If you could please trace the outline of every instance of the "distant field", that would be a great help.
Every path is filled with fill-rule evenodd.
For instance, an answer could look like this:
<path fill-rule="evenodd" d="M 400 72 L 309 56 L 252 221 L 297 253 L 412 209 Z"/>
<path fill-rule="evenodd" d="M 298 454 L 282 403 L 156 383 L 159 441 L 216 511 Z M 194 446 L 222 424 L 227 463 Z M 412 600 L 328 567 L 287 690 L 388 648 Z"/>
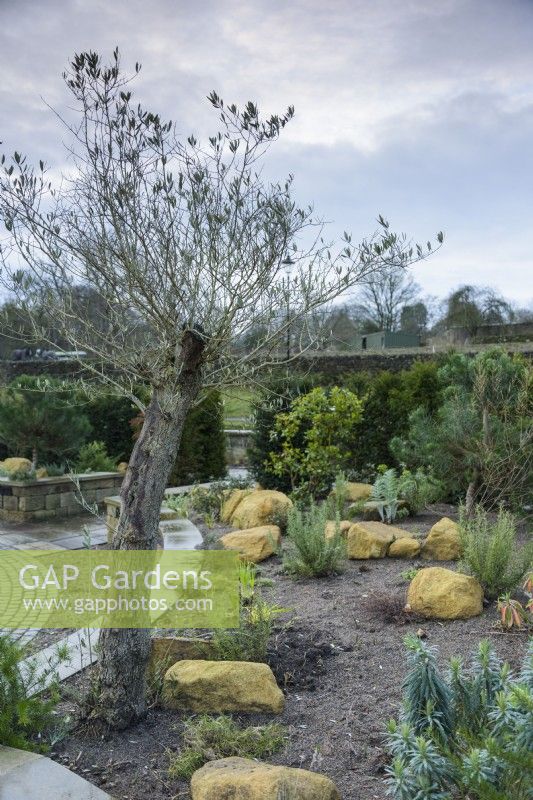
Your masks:
<path fill-rule="evenodd" d="M 224 423 L 226 428 L 243 429 L 249 427 L 251 416 L 251 405 L 255 395 L 253 391 L 244 387 L 230 390 L 224 393 L 222 397 L 224 408 Z"/>

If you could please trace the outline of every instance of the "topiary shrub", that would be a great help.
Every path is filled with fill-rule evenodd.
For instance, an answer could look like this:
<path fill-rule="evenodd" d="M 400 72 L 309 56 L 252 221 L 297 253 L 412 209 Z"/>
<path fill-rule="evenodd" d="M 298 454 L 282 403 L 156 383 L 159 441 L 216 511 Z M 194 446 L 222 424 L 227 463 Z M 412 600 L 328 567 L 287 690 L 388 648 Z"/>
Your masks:
<path fill-rule="evenodd" d="M 385 371 L 369 377 L 364 392 L 360 395 L 363 401 L 363 414 L 355 432 L 357 437 L 358 445 L 354 452 L 354 461 L 352 467 L 360 477 L 366 479 L 375 472 L 375 468 L 380 464 L 389 464 L 398 468 L 400 462 L 390 448 L 390 443 L 393 438 L 406 433 L 409 427 L 409 415 L 415 409 L 420 408 L 430 415 L 434 414 L 440 403 L 442 384 L 438 371 L 438 365 L 433 362 L 416 362 L 407 370 L 393 373 Z"/>
<path fill-rule="evenodd" d="M 409 671 L 403 685 L 404 698 L 399 721 L 390 721 L 387 731 L 387 745 L 393 760 L 387 771 L 388 794 L 395 800 L 447 800 L 452 797 L 464 800 L 531 800 L 533 736 L 533 640 L 531 640 L 522 670 L 514 675 L 507 664 L 502 664 L 496 657 L 488 641 L 481 642 L 469 668 L 465 668 L 460 658 L 452 659 L 446 676 L 436 666 L 436 651 L 414 636 L 405 639 L 409 652 Z"/>

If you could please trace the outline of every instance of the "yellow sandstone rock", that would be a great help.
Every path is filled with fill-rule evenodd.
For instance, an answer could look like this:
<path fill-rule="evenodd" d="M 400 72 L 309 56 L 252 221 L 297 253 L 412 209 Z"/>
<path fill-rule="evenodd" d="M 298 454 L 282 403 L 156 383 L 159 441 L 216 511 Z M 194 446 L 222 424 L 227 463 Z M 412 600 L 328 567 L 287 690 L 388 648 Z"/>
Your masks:
<path fill-rule="evenodd" d="M 334 521 L 326 521 L 325 534 L 326 539 L 334 538 L 336 531 L 337 527 L 337 523 Z M 349 520 L 343 520 L 338 523 L 339 527 L 339 531 L 341 535 L 345 536 L 350 528 L 353 524 L 353 522 Z"/>
<path fill-rule="evenodd" d="M 236 489 L 230 493 L 226 500 L 223 502 L 220 515 L 222 523 L 226 524 L 230 523 L 232 516 L 238 505 L 244 497 L 251 493 L 252 489 Z"/>
<path fill-rule="evenodd" d="M 240 530 L 228 533 L 221 537 L 221 541 L 225 549 L 234 550 L 238 551 L 242 559 L 256 563 L 264 560 L 275 553 L 281 541 L 281 536 L 280 527 L 273 525 L 266 525 L 248 529 Z"/>
<path fill-rule="evenodd" d="M 166 672 L 170 666 L 181 660 L 202 659 L 209 659 L 214 657 L 214 646 L 212 641 L 198 638 L 176 637 L 153 637 L 151 640 L 151 651 L 148 666 L 148 672 L 152 674 Z"/>
<path fill-rule="evenodd" d="M 420 553 L 421 543 L 416 539 L 409 537 L 405 537 L 403 538 L 397 539 L 391 543 L 387 554 L 389 557 L 400 558 L 414 558 Z"/>
<path fill-rule="evenodd" d="M 460 556 L 460 549 L 459 526 L 455 522 L 448 518 L 444 517 L 432 527 L 422 548 L 422 557 L 429 560 L 457 560 Z"/>
<path fill-rule="evenodd" d="M 410 537 L 407 532 L 399 528 L 379 522 L 363 521 L 351 525 L 346 535 L 347 543 L 347 554 L 350 559 L 382 558 L 386 556 L 390 544 L 396 539 Z"/>
<path fill-rule="evenodd" d="M 362 500 L 366 500 L 370 498 L 373 488 L 371 484 L 352 482 L 347 482 L 347 499 L 351 502 L 356 502 Z"/>
<path fill-rule="evenodd" d="M 117 471 L 124 474 L 127 470 L 128 466 L 128 462 L 122 461 L 124 462 L 120 462 L 117 466 Z"/>
<path fill-rule="evenodd" d="M 37 479 L 41 479 L 46 478 L 48 477 L 48 473 L 46 468 L 42 467 L 36 470 L 35 475 Z"/>
<path fill-rule="evenodd" d="M 232 757 L 209 762 L 193 774 L 191 781 L 191 800 L 282 800 L 340 800 L 340 794 L 332 781 L 325 776 L 315 772 L 275 765 L 237 757 Z"/>
<path fill-rule="evenodd" d="M 291 500 L 284 493 L 273 490 L 255 490 L 246 494 L 238 503 L 230 518 L 231 523 L 235 528 L 247 529 L 270 524 L 282 525 L 286 523 L 288 511 L 293 505 Z"/>
<path fill-rule="evenodd" d="M 179 710 L 186 709 L 196 712 L 216 713 L 227 712 L 259 712 L 282 713 L 284 706 L 284 697 L 269 666 L 263 663 L 234 661 L 182 660 L 171 666 L 165 675 L 163 691 L 165 706 Z"/>
<path fill-rule="evenodd" d="M 481 614 L 483 609 L 483 591 L 481 586 L 475 578 L 440 567 L 431 567 L 420 570 L 409 586 L 407 598 L 407 603 L 411 610 L 424 616 L 442 619 L 466 619 Z"/>

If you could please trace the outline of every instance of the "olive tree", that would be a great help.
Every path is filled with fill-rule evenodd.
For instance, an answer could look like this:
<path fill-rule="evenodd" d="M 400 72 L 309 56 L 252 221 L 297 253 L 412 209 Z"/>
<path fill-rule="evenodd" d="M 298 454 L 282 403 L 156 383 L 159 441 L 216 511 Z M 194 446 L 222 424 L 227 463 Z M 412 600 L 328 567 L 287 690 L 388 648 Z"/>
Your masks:
<path fill-rule="evenodd" d="M 21 153 L 2 158 L 0 212 L 9 236 L 3 247 L 3 275 L 17 302 L 35 322 L 35 337 L 47 334 L 33 310 L 45 308 L 71 349 L 89 352 L 84 369 L 132 399 L 144 414 L 144 424 L 133 450 L 121 490 L 121 512 L 112 547 L 119 549 L 151 549 L 156 547 L 161 502 L 189 408 L 208 390 L 257 379 L 261 371 L 280 359 L 279 345 L 290 322 L 301 320 L 371 274 L 393 264 L 404 268 L 427 253 L 411 248 L 405 236 L 394 235 L 383 220 L 376 234 L 354 247 L 348 234 L 336 249 L 323 239 L 323 230 L 310 208 L 300 208 L 292 197 L 292 176 L 281 182 L 266 182 L 260 162 L 295 113 L 291 106 L 285 114 L 263 118 L 252 101 L 242 109 L 227 104 L 214 92 L 207 98 L 218 115 L 218 130 L 204 145 L 193 136 L 181 139 L 174 124 L 134 102 L 130 76 L 124 73 L 116 50 L 108 65 L 93 51 L 75 55 L 64 76 L 77 115 L 73 121 L 57 116 L 65 130 L 70 167 L 60 180 L 52 180 L 43 161 L 33 167 Z M 104 630 L 101 635 L 99 715 L 110 725 L 122 728 L 146 712 L 144 676 L 150 645 L 149 630 Z M 232 346 L 251 330 L 262 333 L 246 351 Z M 85 311 L 79 301 L 80 287 L 100 298 Z M 152 387 L 147 407 L 134 388 L 140 383 Z M 290 305 L 290 321 L 282 311 Z"/>

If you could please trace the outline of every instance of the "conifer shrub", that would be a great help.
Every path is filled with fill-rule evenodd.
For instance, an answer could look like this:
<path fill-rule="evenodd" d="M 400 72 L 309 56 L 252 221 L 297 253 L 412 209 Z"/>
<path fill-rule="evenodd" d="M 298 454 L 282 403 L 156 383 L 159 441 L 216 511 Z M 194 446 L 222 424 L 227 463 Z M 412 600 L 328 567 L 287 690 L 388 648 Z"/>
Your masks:
<path fill-rule="evenodd" d="M 73 458 L 91 433 L 91 426 L 83 408 L 78 405 L 73 389 L 63 381 L 45 376 L 38 377 L 23 375 L 13 380 L 6 388 L 0 390 L 0 441 L 6 445 L 11 455 L 29 457 L 35 465 L 65 458 Z"/>
<path fill-rule="evenodd" d="M 223 478 L 226 473 L 226 444 L 223 421 L 223 407 L 219 391 L 212 391 L 188 412 L 175 462 L 168 480 L 168 486 L 190 485 L 199 482 L 211 481 Z M 130 423 L 133 433 L 133 439 L 137 438 L 143 423 L 143 414 L 138 414 Z"/>
<path fill-rule="evenodd" d="M 55 675 L 58 665 L 67 658 L 68 654 L 64 648 L 58 648 L 56 655 L 52 658 L 48 667 L 44 670 L 31 658 L 26 660 L 23 668 L 21 663 L 25 655 L 24 650 L 10 636 L 0 635 L 0 745 L 29 750 L 47 750 L 50 741 L 57 740 L 60 720 L 54 713 L 59 700 L 59 687 Z M 40 695 L 46 687 L 46 699 Z"/>
<path fill-rule="evenodd" d="M 79 453 L 76 468 L 77 473 L 94 472 L 108 472 L 116 470 L 116 462 L 108 456 L 104 442 L 99 441 L 93 441 L 82 446 Z"/>

